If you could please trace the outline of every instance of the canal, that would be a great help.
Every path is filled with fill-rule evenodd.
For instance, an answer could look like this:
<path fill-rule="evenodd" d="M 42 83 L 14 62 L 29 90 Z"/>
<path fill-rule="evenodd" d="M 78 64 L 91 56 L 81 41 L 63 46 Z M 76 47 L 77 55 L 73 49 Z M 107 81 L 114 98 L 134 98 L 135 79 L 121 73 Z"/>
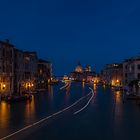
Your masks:
<path fill-rule="evenodd" d="M 70 105 L 83 96 L 84 96 L 89 93 L 89 86 L 83 83 L 84 84 L 78 83 L 72 83 L 71 86 L 66 89 L 62 90 L 59 89 L 63 86 L 65 85 L 62 83 L 57 85 L 52 86 L 48 86 L 48 90 L 47 91 L 38 93 L 34 95 L 32 101 L 26 101 L 14 103 L 10 103 L 2 102 L 0 104 L 0 138 L 16 131 L 22 128 L 40 120 L 41 119 L 54 113 L 59 111 L 60 110 L 65 108 Z"/>
<path fill-rule="evenodd" d="M 52 140 L 59 140 L 57 139 L 66 140 L 64 139 L 71 140 L 83 140 L 88 139 L 103 140 L 101 139 L 108 140 L 125 140 L 123 139 L 130 140 L 138 140 L 140 136 L 139 137 L 140 123 L 140 107 L 138 106 L 138 102 L 125 100 L 123 104 L 122 97 L 122 93 L 119 91 L 114 91 L 112 88 L 100 86 L 93 85 L 94 93 L 94 97 L 91 101 L 87 108 L 75 115 L 73 113 L 73 109 L 54 120 L 47 123 L 35 131 L 31 132 L 26 136 L 22 139 L 28 140 L 32 140 L 30 139 L 37 140 L 41 139 Z M 86 95 L 90 92 L 89 85 L 77 83 L 72 83 L 71 87 L 66 90 L 59 90 L 63 85 L 50 86 L 47 92 L 41 93 L 36 94 L 31 102 L 22 102 L 13 104 L 9 104 L 2 102 L 0 106 L 0 136 L 2 137 L 7 135 L 30 124 L 35 122 L 66 107 L 70 105 L 76 101 L 80 98 Z M 17 139 L 21 139 L 17 134 Z"/>

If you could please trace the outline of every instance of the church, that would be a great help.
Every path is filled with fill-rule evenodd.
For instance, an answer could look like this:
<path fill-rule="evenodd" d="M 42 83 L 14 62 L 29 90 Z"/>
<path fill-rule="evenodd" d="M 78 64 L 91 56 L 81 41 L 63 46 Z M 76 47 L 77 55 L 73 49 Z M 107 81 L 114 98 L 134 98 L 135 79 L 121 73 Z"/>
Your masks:
<path fill-rule="evenodd" d="M 98 77 L 98 76 L 95 71 L 93 71 L 91 70 L 91 66 L 90 65 L 86 65 L 86 67 L 83 67 L 80 62 L 79 62 L 77 66 L 76 66 L 74 71 L 70 74 L 71 79 L 75 80 L 73 81 L 86 82 L 96 82 L 97 83 L 99 78 Z"/>

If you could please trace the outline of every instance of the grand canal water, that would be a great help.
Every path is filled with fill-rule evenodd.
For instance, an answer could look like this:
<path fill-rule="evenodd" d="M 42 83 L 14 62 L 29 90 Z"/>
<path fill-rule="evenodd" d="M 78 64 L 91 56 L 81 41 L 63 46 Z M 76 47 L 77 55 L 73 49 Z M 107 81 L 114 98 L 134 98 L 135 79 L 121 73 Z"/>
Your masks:
<path fill-rule="evenodd" d="M 94 97 L 87 108 L 75 116 L 72 112 L 67 113 L 45 125 L 33 132 L 28 134 L 24 139 L 27 140 L 38 140 L 42 139 L 51 140 L 59 140 L 57 139 L 66 140 L 64 139 L 71 140 L 83 140 L 88 139 L 103 140 L 101 139 L 108 140 L 138 140 L 140 136 L 139 134 L 140 128 L 140 107 L 138 106 L 138 102 L 134 101 L 130 101 L 126 100 L 123 104 L 122 98 L 122 94 L 119 90 L 117 92 L 112 89 L 108 87 L 97 86 L 93 85 L 94 93 Z M 21 128 L 39 120 L 70 105 L 77 100 L 90 92 L 89 85 L 82 84 L 78 83 L 73 83 L 68 90 L 59 90 L 62 85 L 58 85 L 51 87 L 49 87 L 48 91 L 44 93 L 40 93 L 36 94 L 31 102 L 24 102 L 12 104 L 9 104 L 2 102 L 0 106 L 0 136 L 2 137 Z"/>
<path fill-rule="evenodd" d="M 53 86 L 48 86 L 48 90 L 44 92 L 35 94 L 33 97 L 32 101 L 21 102 L 9 104 L 10 103 L 2 102 L 0 104 L 0 138 L 18 130 L 39 120 L 64 108 L 65 108 L 70 105 L 81 97 L 89 93 L 89 89 L 87 85 L 78 83 L 76 84 L 71 84 L 71 87 L 66 89 L 67 90 L 60 90 L 60 86 L 61 88 L 64 84 L 61 83 L 61 84 Z"/>

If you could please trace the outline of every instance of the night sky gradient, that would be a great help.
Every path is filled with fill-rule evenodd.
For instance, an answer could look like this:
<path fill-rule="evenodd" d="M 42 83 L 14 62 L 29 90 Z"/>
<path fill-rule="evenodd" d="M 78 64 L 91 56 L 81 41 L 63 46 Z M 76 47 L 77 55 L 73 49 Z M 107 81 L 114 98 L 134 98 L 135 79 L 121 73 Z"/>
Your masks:
<path fill-rule="evenodd" d="M 140 50 L 140 0 L 72 0 L 0 0 L 0 40 L 8 39 L 15 44 L 17 48 L 25 50 L 34 51 L 38 52 L 39 57 L 50 60 L 53 64 L 54 72 L 57 75 L 61 75 L 66 73 L 72 71 L 79 61 L 84 65 L 91 64 L 92 68 L 98 71 L 107 63 L 118 62 L 126 58 L 139 54 Z"/>

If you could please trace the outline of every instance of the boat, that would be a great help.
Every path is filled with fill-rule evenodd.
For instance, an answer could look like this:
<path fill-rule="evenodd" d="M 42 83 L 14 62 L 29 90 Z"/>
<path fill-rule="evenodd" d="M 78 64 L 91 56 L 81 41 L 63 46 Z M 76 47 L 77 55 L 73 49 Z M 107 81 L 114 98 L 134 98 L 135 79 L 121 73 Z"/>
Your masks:
<path fill-rule="evenodd" d="M 32 99 L 32 95 L 21 95 L 19 96 L 7 96 L 5 99 L 6 102 L 18 102 L 22 101 L 31 100 Z"/>
<path fill-rule="evenodd" d="M 140 96 L 138 96 L 134 94 L 128 94 L 130 95 L 126 95 L 126 99 L 129 100 L 140 100 Z"/>

